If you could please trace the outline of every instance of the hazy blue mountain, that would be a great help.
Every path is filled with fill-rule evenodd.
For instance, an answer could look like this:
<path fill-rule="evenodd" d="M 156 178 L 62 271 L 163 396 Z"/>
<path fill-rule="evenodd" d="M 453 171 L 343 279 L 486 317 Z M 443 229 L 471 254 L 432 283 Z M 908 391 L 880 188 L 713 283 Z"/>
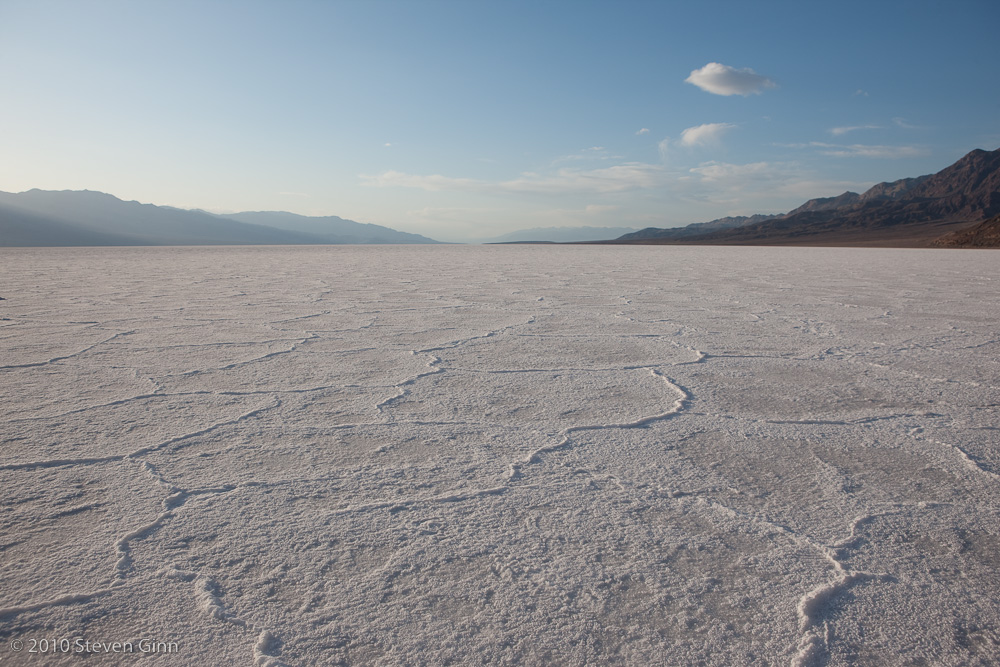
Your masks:
<path fill-rule="evenodd" d="M 340 234 L 329 231 L 338 228 L 323 218 L 308 218 L 285 213 L 262 214 L 254 213 L 220 216 L 201 211 L 194 211 L 121 200 L 111 195 L 92 191 L 44 191 L 37 189 L 16 194 L 0 192 L 0 246 L 164 245 L 268 245 L 358 243 L 436 243 L 430 239 L 394 231 L 388 228 L 342 220 L 343 228 L 353 232 Z M 316 233 L 309 232 L 310 225 L 315 225 Z M 262 224 L 265 219 L 272 221 L 274 225 Z M 247 216 L 247 220 L 234 219 L 242 215 Z"/>
<path fill-rule="evenodd" d="M 417 234 L 402 232 L 383 226 L 367 223 L 360 223 L 335 216 L 311 217 L 285 212 L 243 212 L 217 216 L 247 224 L 262 225 L 288 231 L 306 234 L 323 239 L 325 243 L 348 244 L 426 244 L 439 242 Z"/>
<path fill-rule="evenodd" d="M 615 227 L 549 227 L 547 228 L 535 228 L 520 230 L 489 239 L 484 239 L 484 243 L 537 242 L 566 242 L 589 241 L 612 239 L 637 231 L 633 228 Z"/>
<path fill-rule="evenodd" d="M 0 193 L 0 246 L 13 247 L 36 246 L 93 246 L 116 245 L 134 245 L 138 242 L 131 243 L 117 235 L 104 233 L 67 223 L 40 213 L 35 213 L 10 206 L 3 200 L 7 193 Z"/>

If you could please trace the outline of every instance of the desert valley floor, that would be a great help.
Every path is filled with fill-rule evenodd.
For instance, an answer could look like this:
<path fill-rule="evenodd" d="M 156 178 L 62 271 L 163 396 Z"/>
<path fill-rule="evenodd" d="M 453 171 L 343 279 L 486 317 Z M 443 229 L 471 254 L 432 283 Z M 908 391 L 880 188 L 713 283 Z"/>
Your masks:
<path fill-rule="evenodd" d="M 581 246 L 5 249 L 0 255 L 0 665 L 745 665 L 991 665 L 1000 659 L 1000 257 L 995 251 Z"/>

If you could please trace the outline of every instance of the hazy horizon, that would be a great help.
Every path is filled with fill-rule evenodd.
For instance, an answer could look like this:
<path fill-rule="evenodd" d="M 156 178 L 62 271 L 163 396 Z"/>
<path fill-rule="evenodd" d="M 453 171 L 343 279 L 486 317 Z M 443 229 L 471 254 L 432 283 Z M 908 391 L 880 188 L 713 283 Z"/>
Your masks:
<path fill-rule="evenodd" d="M 560 227 L 671 227 L 733 215 L 784 212 L 807 200 L 937 171 L 973 149 L 1000 146 L 999 91 L 982 76 L 997 64 L 991 31 L 1000 16 L 996 3 L 974 0 L 946 5 L 892 2 L 821 5 L 761 4 L 364 2 L 224 5 L 215 3 L 7 2 L 0 8 L 0 66 L 6 93 L 0 117 L 7 130 L 0 170 L 0 191 L 97 189 L 125 200 L 213 212 L 284 211 L 311 216 L 330 215 L 447 240 L 494 238 L 518 229 Z"/>

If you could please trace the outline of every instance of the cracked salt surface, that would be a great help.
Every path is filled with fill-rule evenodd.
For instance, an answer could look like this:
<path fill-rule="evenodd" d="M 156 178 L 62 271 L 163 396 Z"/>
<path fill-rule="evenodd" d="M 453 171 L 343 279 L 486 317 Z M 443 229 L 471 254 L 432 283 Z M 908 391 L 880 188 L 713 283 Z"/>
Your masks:
<path fill-rule="evenodd" d="M 150 665 L 693 664 L 883 664 L 986 665 L 1000 662 L 1000 337 L 1000 273 L 994 252 L 664 247 L 443 247 L 17 249 L 0 251 L 0 436 L 0 664 L 77 664 L 80 654 L 13 654 L 12 640 L 79 638 L 92 642 L 176 642 L 176 652 L 141 655 Z M 87 654 L 87 664 L 132 664 L 139 655 Z"/>

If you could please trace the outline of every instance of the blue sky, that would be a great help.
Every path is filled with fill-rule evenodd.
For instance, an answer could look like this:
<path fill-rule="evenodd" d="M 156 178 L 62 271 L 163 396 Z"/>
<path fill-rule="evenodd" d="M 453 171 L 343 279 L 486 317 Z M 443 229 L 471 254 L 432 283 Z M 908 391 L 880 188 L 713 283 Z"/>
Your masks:
<path fill-rule="evenodd" d="M 0 0 L 0 190 L 92 189 L 143 202 L 216 211 L 286 210 L 309 215 L 336 215 L 453 241 L 486 237 L 521 228 L 559 226 L 674 226 L 728 215 L 787 211 L 809 198 L 863 189 L 877 182 L 938 171 L 974 148 L 1000 148 L 1000 54 L 994 46 L 1000 6 L 995 0 L 944 2 L 481 2 L 467 1 L 325 2 L 61 2 Z"/>

